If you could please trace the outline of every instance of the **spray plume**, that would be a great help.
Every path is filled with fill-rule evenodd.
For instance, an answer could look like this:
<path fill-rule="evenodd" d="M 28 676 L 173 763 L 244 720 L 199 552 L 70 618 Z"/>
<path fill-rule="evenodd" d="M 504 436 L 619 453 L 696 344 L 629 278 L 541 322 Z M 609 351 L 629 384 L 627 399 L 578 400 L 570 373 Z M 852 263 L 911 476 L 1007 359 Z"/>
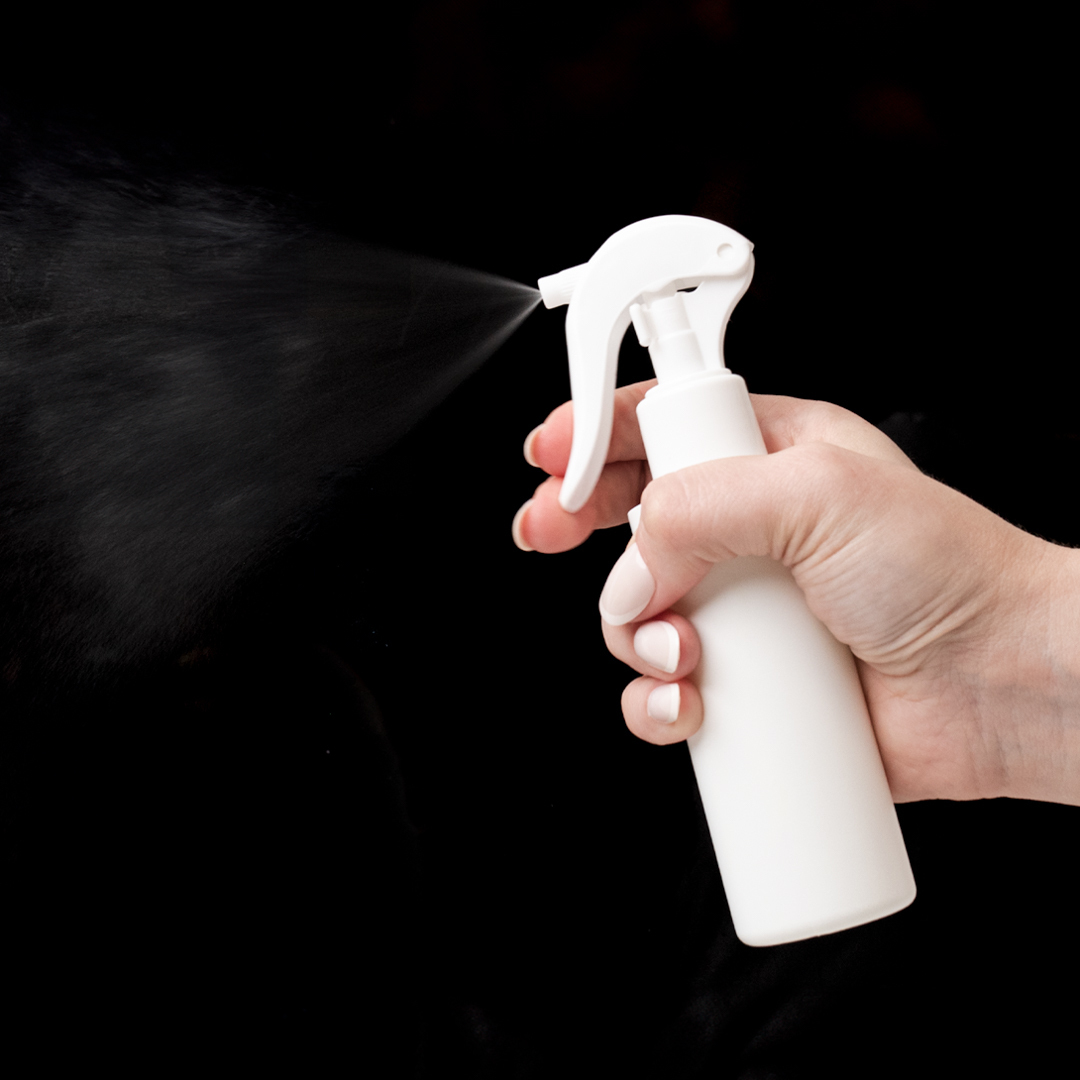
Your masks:
<path fill-rule="evenodd" d="M 486 359 L 539 301 L 535 290 L 496 277 L 382 250 L 306 227 L 265 197 L 200 178 L 178 178 L 160 170 L 134 169 L 114 154 L 71 136 L 35 141 L 0 123 L 0 578 L 0 673 L 10 687 L 31 674 L 100 675 L 183 644 L 222 594 L 276 551 L 323 497 L 336 471 L 370 463 Z"/>

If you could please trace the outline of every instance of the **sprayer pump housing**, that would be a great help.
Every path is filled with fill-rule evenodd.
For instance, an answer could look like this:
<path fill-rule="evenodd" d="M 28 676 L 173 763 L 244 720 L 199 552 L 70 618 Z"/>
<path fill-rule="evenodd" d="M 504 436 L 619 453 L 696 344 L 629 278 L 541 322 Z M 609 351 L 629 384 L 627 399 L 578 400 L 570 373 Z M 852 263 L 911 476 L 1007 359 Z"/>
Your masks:
<path fill-rule="evenodd" d="M 632 321 L 641 344 L 649 349 L 660 389 L 709 373 L 727 373 L 723 357 L 723 336 L 732 310 L 750 284 L 754 266 L 753 245 L 734 230 L 713 221 L 687 216 L 671 215 L 639 221 L 610 236 L 589 261 L 538 281 L 544 305 L 550 308 L 568 304 L 566 331 L 574 416 L 574 433 L 570 459 L 560 496 L 563 508 L 574 513 L 588 500 L 600 476 L 610 441 L 619 346 Z"/>

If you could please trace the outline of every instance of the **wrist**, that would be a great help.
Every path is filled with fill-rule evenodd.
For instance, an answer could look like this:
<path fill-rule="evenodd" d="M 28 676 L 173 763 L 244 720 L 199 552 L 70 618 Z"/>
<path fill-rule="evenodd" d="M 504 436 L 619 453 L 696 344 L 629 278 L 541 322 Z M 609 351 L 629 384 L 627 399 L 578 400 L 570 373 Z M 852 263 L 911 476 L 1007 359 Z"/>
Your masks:
<path fill-rule="evenodd" d="M 1080 805 L 1080 552 L 1026 536 L 1031 546 L 1024 562 L 1012 562 L 1008 575 L 1017 581 L 1017 566 L 1031 567 L 1019 578 L 1020 587 L 1002 621 L 1005 633 L 998 650 L 998 662 L 988 666 L 984 716 L 992 721 L 999 737 L 1002 766 L 1000 795 Z"/>

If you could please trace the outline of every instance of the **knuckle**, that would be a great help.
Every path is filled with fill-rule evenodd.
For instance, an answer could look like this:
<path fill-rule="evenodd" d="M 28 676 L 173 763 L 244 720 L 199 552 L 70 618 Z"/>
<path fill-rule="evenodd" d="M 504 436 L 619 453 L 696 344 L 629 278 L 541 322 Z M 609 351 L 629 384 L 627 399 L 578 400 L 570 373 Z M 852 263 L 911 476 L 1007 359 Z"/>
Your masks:
<path fill-rule="evenodd" d="M 803 444 L 785 452 L 788 459 L 786 464 L 789 469 L 788 482 L 803 498 L 821 496 L 834 500 L 838 494 L 858 492 L 866 485 L 865 458 L 844 448 L 830 443 L 819 442 Z"/>

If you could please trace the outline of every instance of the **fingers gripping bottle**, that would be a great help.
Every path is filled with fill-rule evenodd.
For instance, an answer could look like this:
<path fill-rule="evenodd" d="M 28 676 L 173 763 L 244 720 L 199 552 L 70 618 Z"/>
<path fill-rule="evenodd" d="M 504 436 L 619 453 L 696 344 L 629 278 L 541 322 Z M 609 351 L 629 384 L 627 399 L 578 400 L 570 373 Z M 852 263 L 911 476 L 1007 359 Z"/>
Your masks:
<path fill-rule="evenodd" d="M 780 944 L 853 927 L 896 912 L 914 900 L 914 880 L 852 655 L 812 614 L 788 570 L 768 558 L 742 557 L 719 564 L 675 608 L 691 620 L 701 639 L 702 657 L 694 677 L 704 702 L 704 723 L 688 744 L 737 935 L 750 946 Z M 568 304 L 566 327 L 574 416 L 573 446 L 559 501 L 571 513 L 583 507 L 600 477 L 611 437 L 618 350 L 630 322 L 650 354 L 658 381 L 637 408 L 638 419 L 653 477 L 718 458 L 766 453 L 744 381 L 724 366 L 722 347 L 727 320 L 753 276 L 752 245 L 738 233 L 713 221 L 683 216 L 663 216 L 634 223 L 611 236 L 589 261 L 538 282 L 546 307 Z"/>

